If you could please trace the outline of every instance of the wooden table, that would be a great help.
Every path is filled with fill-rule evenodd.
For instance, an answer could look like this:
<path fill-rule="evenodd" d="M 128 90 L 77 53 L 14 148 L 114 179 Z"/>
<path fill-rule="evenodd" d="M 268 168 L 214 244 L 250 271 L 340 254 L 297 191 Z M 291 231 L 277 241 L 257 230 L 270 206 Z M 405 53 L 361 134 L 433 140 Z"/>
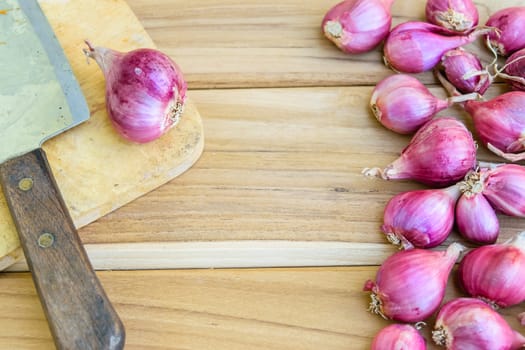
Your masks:
<path fill-rule="evenodd" d="M 133 270 L 100 271 L 98 276 L 126 325 L 128 349 L 243 349 L 320 349 L 331 350 L 368 349 L 376 332 L 389 323 L 367 312 L 368 294 L 361 291 L 365 280 L 374 277 L 378 265 L 395 250 L 378 231 L 385 203 L 394 194 L 423 186 L 408 182 L 389 183 L 361 177 L 360 170 L 367 166 L 384 166 L 394 159 L 410 138 L 389 133 L 376 122 L 366 107 L 372 87 L 380 79 L 393 73 L 382 65 L 380 50 L 357 56 L 345 56 L 321 36 L 319 26 L 322 16 L 335 1 L 267 0 L 127 0 L 159 48 L 174 58 L 186 73 L 191 95 L 203 118 L 206 136 L 205 152 L 192 169 L 176 179 L 80 230 L 85 245 L 102 245 L 144 243 L 187 244 L 191 250 L 191 242 L 224 242 L 206 250 L 224 266 L 288 266 L 269 268 L 217 269 L 166 269 L 179 266 L 176 259 L 148 265 L 155 257 L 139 256 L 126 262 Z M 23 271 L 0 274 L 0 349 L 53 349 L 52 341 L 29 274 Z M 395 23 L 424 17 L 424 0 L 398 0 L 394 5 Z M 519 0 L 477 0 L 482 20 L 499 8 L 521 4 Z M 525 227 L 524 221 L 501 216 L 501 242 Z M 446 95 L 429 73 L 417 75 L 440 98 Z M 515 328 L 519 329 L 513 315 L 525 310 L 524 305 L 501 311 Z M 462 294 L 450 280 L 446 299 Z M 231 242 L 246 254 L 230 260 Z M 440 113 L 458 116 L 470 123 L 458 107 Z M 481 147 L 478 159 L 498 160 Z M 485 58 L 490 57 L 479 43 L 471 47 Z M 192 250 L 180 254 L 192 265 Z M 201 248 L 194 260 L 206 261 Z M 455 232 L 444 245 L 459 239 Z M 501 86 L 494 86 L 488 95 L 501 91 Z"/>

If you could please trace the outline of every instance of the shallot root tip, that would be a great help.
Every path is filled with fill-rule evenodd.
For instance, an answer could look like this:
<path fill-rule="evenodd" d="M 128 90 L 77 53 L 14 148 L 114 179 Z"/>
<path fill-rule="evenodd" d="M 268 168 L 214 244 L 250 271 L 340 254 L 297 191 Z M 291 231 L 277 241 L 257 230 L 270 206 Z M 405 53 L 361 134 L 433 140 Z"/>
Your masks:
<path fill-rule="evenodd" d="M 401 240 L 395 233 L 389 232 L 385 234 L 387 241 L 394 245 L 401 249 Z"/>
<path fill-rule="evenodd" d="M 182 115 L 184 111 L 184 106 L 183 102 L 179 101 L 177 101 L 174 106 L 171 107 L 169 111 L 169 118 L 172 122 L 173 123 L 172 127 L 178 124 Z"/>
<path fill-rule="evenodd" d="M 457 258 L 457 257 L 467 249 L 465 246 L 460 243 L 456 242 L 452 242 L 454 243 L 450 244 L 446 251 L 446 254 Z"/>
<path fill-rule="evenodd" d="M 382 114 L 380 109 L 375 102 L 370 104 L 370 109 L 371 109 L 373 114 L 378 121 L 381 121 L 382 118 Z"/>
<path fill-rule="evenodd" d="M 517 153 L 507 153 L 501 150 L 494 146 L 490 143 L 487 143 L 487 147 L 490 151 L 499 156 L 511 162 L 517 162 L 523 160 L 525 160 L 525 152 Z"/>
<path fill-rule="evenodd" d="M 331 20 L 325 23 L 324 27 L 324 31 L 325 33 L 333 38 L 341 38 L 343 34 L 343 28 L 340 22 Z"/>
<path fill-rule="evenodd" d="M 464 31 L 466 19 L 464 14 L 462 13 L 457 12 L 449 8 L 447 12 L 442 14 L 441 16 L 436 16 L 442 21 L 449 24 L 452 28 L 454 30 L 458 32 Z"/>
<path fill-rule="evenodd" d="M 389 242 L 395 246 L 400 250 L 407 250 L 414 249 L 415 247 L 412 243 L 402 236 L 399 236 L 392 232 L 388 232 L 390 233 L 385 233 L 386 238 L 388 242 Z"/>
<path fill-rule="evenodd" d="M 470 197 L 480 193 L 482 193 L 484 187 L 483 182 L 481 178 L 481 174 L 477 168 L 475 171 L 470 171 L 465 177 L 465 179 L 457 184 L 460 191 L 463 195 Z"/>
<path fill-rule="evenodd" d="M 442 346 L 446 346 L 447 344 L 447 335 L 445 329 L 441 326 L 433 331 L 432 332 L 432 339 L 437 345 Z"/>
<path fill-rule="evenodd" d="M 365 176 L 368 177 L 377 177 L 382 179 L 387 180 L 387 178 L 383 169 L 376 167 L 374 168 L 364 168 L 361 173 Z"/>
<path fill-rule="evenodd" d="M 383 318 L 387 320 L 389 319 L 382 311 L 382 303 L 380 299 L 375 293 L 371 293 L 370 298 L 371 296 L 371 301 L 368 310 L 370 312 L 379 315 Z"/>

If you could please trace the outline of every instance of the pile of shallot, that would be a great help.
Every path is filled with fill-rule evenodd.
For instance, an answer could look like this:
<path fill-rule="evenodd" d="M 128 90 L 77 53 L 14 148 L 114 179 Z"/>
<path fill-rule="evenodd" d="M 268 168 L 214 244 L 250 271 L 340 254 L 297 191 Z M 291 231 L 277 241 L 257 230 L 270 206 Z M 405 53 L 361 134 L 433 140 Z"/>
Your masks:
<path fill-rule="evenodd" d="M 374 280 L 368 280 L 363 287 L 371 296 L 369 311 L 395 322 L 381 330 L 373 340 L 372 349 L 426 349 L 426 341 L 419 329 L 435 316 L 431 337 L 434 343 L 449 349 L 511 350 L 525 347 L 525 337 L 511 328 L 497 310 L 525 302 L 525 231 L 504 242 L 497 243 L 500 230 L 499 215 L 525 218 L 525 167 L 517 164 L 494 164 L 477 161 L 477 143 L 466 125 L 457 118 L 436 115 L 453 105 L 461 106 L 470 117 L 476 140 L 492 152 L 510 162 L 525 160 L 525 6 L 506 8 L 491 14 L 484 25 L 479 25 L 479 14 L 473 0 L 426 0 L 426 21 L 408 21 L 391 28 L 393 0 L 345 0 L 333 7 L 322 21 L 323 33 L 342 50 L 351 54 L 367 52 L 383 44 L 384 63 L 396 73 L 379 82 L 373 90 L 370 102 L 372 113 L 382 126 L 396 133 L 414 135 L 398 158 L 384 168 L 365 168 L 363 174 L 389 180 L 414 180 L 430 187 L 397 194 L 387 202 L 380 229 L 389 241 L 402 249 L 385 260 L 378 270 Z M 436 97 L 412 74 L 433 71 L 450 95 L 446 100 Z M 464 296 L 444 301 L 446 288 L 454 266 L 459 261 L 456 276 Z M 480 39 L 493 56 L 492 62 L 485 63 L 465 46 Z M 508 84 L 509 91 L 487 101 L 483 96 L 497 78 Z M 471 249 L 458 242 L 451 243 L 446 250 L 429 249 L 441 245 L 455 228 Z M 525 326 L 525 312 L 518 317 Z"/>

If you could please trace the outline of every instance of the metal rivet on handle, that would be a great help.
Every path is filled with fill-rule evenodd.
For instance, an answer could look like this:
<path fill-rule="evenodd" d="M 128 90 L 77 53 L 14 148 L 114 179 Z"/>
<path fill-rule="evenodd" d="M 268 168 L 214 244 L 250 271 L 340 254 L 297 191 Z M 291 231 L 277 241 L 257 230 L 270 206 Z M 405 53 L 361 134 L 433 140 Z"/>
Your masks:
<path fill-rule="evenodd" d="M 42 233 L 38 238 L 38 245 L 43 248 L 48 248 L 52 246 L 54 242 L 54 236 L 50 233 Z"/>
<path fill-rule="evenodd" d="M 29 191 L 33 186 L 33 182 L 32 178 L 27 177 L 21 179 L 18 184 L 19 189 L 23 191 Z"/>

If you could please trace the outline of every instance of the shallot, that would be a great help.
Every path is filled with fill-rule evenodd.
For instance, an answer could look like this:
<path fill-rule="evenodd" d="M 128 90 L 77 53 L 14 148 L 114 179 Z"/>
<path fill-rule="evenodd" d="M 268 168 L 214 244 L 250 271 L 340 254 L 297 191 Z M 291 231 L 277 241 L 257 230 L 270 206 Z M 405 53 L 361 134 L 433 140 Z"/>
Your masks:
<path fill-rule="evenodd" d="M 464 247 L 458 243 L 453 243 L 444 251 L 437 251 L 416 248 L 397 252 L 386 259 L 377 272 L 375 282 L 369 280 L 365 283 L 364 290 L 371 292 L 371 302 L 368 310 L 385 318 L 403 322 L 421 322 L 437 310 L 444 296 L 448 277 L 455 263 Z"/>
<path fill-rule="evenodd" d="M 424 22 L 411 21 L 400 24 L 393 28 L 386 40 L 384 47 L 384 59 L 386 64 L 397 71 L 407 73 L 418 73 L 430 70 L 436 66 L 445 52 L 472 42 L 480 36 L 491 30 L 485 28 L 475 30 L 466 35 L 461 35 L 436 25 Z"/>
<path fill-rule="evenodd" d="M 492 81 L 492 77 L 487 70 L 483 68 L 479 58 L 474 54 L 462 48 L 458 48 L 445 52 L 441 59 L 441 66 L 443 67 L 446 78 L 456 89 L 462 93 L 478 93 L 482 95 L 486 92 Z"/>
<path fill-rule="evenodd" d="M 485 171 L 480 170 L 469 173 L 465 180 L 459 183 L 462 193 L 456 204 L 455 213 L 455 219 L 458 231 L 462 236 L 472 242 L 479 244 L 489 244 L 493 243 L 497 240 L 499 233 L 499 220 L 495 211 L 487 199 L 483 194 L 483 185 L 482 181 Z"/>
<path fill-rule="evenodd" d="M 333 7 L 327 12 L 322 21 L 322 26 L 325 36 L 344 52 L 353 54 L 366 52 L 371 50 L 384 40 L 388 34 L 390 29 L 392 18 L 390 10 L 394 0 L 344 0 Z"/>
<path fill-rule="evenodd" d="M 145 143 L 157 139 L 178 123 L 184 108 L 187 86 L 180 69 L 173 60 L 158 50 L 145 48 L 138 49 L 125 53 L 102 47 L 93 47 L 90 43 L 86 42 L 88 46 L 84 51 L 87 56 L 95 60 L 103 72 L 106 82 L 106 107 L 111 121 L 118 132 L 128 140 L 139 143 Z"/>
<path fill-rule="evenodd" d="M 390 241 L 395 244 L 401 245 L 406 249 L 415 247 L 420 248 L 429 248 L 434 247 L 442 243 L 449 235 L 453 227 L 454 221 L 454 209 L 459 196 L 461 192 L 459 186 L 454 185 L 444 189 L 429 189 L 409 191 L 397 195 L 390 199 L 386 206 L 384 213 L 384 222 L 381 229 Z"/>
<path fill-rule="evenodd" d="M 525 300 L 525 232 L 521 232 L 505 243 L 488 245 L 477 248 L 472 250 L 467 253 L 459 264 L 458 273 L 460 283 L 463 288 L 470 296 L 479 298 L 487 302 L 495 307 L 506 307 L 518 304 Z"/>
<path fill-rule="evenodd" d="M 471 30 L 478 24 L 479 16 L 477 8 L 472 0 L 427 0 L 425 11 L 427 20 L 431 23 L 438 25 L 457 32 L 463 32 Z"/>
<path fill-rule="evenodd" d="M 498 237 L 500 228 L 498 218 L 494 210 L 486 198 L 482 193 L 472 193 L 470 194 L 462 194 L 458 200 L 455 211 L 455 217 L 458 231 L 460 235 L 472 242 L 479 244 L 487 244 L 494 243 Z"/>
<path fill-rule="evenodd" d="M 438 314 L 434 328 L 432 332 L 432 338 L 436 344 L 444 347 L 449 350 L 516 350 L 522 348 L 525 344 L 525 337 L 510 328 L 506 320 L 484 302 L 478 299 L 470 298 L 458 298 L 450 301 L 443 305 Z"/>
<path fill-rule="evenodd" d="M 415 132 L 424 124 L 434 117 L 436 113 L 449 107 L 454 103 L 464 101 L 471 98 L 476 98 L 477 95 L 454 96 L 447 99 L 440 99 L 434 96 L 418 79 L 406 74 L 394 74 L 385 78 L 376 85 L 372 93 L 370 104 L 371 109 L 374 115 L 381 124 L 387 128 L 398 133 L 405 134 L 409 134 Z"/>
<path fill-rule="evenodd" d="M 419 332 L 414 326 L 406 324 L 392 324 L 385 327 L 375 336 L 371 346 L 371 350 L 426 350 L 426 344 L 425 340 Z"/>
<path fill-rule="evenodd" d="M 525 48 L 525 27 L 523 24 L 525 20 L 525 6 L 519 7 L 510 7 L 502 9 L 496 12 L 489 17 L 486 23 L 487 28 L 488 27 L 496 28 L 497 30 L 492 31 L 487 34 L 489 40 L 490 46 L 494 47 L 500 55 L 507 56 L 518 50 Z"/>
<path fill-rule="evenodd" d="M 490 150 L 494 153 L 506 159 L 514 162 L 525 159 L 525 126 L 525 91 L 510 91 L 502 94 L 488 101 L 482 101 L 468 100 L 463 105 L 465 110 L 469 113 L 472 118 L 474 127 L 481 141 Z"/>
<path fill-rule="evenodd" d="M 503 164 L 492 168 L 486 171 L 483 176 L 483 185 L 482 192 L 494 208 L 507 215 L 517 217 L 525 218 L 525 167 L 514 164 Z"/>
<path fill-rule="evenodd" d="M 432 186 L 444 187 L 454 184 L 465 177 L 467 173 L 476 167 L 476 145 L 471 134 L 464 124 L 452 117 L 442 117 L 431 120 L 421 127 L 412 138 L 409 144 L 402 152 L 400 156 L 384 169 L 376 168 L 367 168 L 362 171 L 365 176 L 376 176 L 388 180 L 414 180 Z"/>

